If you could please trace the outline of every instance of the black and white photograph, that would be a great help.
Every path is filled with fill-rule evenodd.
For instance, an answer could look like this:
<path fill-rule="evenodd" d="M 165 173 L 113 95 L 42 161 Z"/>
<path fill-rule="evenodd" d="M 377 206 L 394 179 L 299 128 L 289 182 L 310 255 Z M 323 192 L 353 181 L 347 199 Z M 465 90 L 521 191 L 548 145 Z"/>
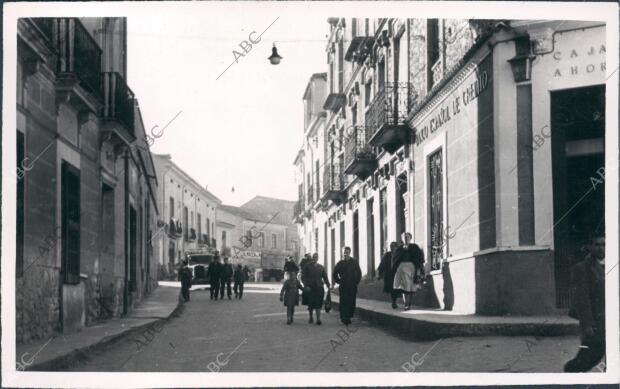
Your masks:
<path fill-rule="evenodd" d="M 508 2 L 122 2 L 5 2 L 3 9 L 2 254 L 2 387 L 268 387 L 570 384 L 580 388 L 617 387 L 620 380 L 619 340 L 618 3 Z"/>

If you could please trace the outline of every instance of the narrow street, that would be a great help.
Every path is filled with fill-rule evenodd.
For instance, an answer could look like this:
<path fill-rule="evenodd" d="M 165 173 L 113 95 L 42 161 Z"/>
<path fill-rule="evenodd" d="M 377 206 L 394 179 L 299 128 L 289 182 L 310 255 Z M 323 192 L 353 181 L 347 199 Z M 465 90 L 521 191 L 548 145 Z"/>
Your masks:
<path fill-rule="evenodd" d="M 298 307 L 293 325 L 285 325 L 285 309 L 278 299 L 279 283 L 259 284 L 249 283 L 243 300 L 210 301 L 208 288 L 192 291 L 191 301 L 180 308 L 179 314 L 165 323 L 159 333 L 155 333 L 150 342 L 144 341 L 139 350 L 135 336 L 122 339 L 105 349 L 91 354 L 82 364 L 72 367 L 70 371 L 199 372 L 219 371 L 224 372 L 366 372 L 374 371 L 389 372 L 405 371 L 403 364 L 410 362 L 408 371 L 425 372 L 560 372 L 564 363 L 574 355 L 579 343 L 577 337 L 551 337 L 539 339 L 532 337 L 502 337 L 450 338 L 427 342 L 414 342 L 406 341 L 369 323 L 355 319 L 348 334 L 338 318 L 338 311 L 323 313 L 321 326 L 307 324 L 307 313 L 302 306 Z"/>

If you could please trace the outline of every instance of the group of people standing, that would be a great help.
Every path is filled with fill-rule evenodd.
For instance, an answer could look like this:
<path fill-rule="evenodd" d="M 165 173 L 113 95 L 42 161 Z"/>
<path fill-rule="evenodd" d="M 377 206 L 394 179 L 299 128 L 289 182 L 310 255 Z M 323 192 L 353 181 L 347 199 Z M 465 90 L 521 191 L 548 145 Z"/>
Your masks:
<path fill-rule="evenodd" d="M 312 255 L 306 254 L 298 266 L 290 257 L 286 260 L 284 267 L 286 278 L 280 294 L 280 299 L 287 308 L 287 324 L 292 324 L 295 306 L 299 305 L 299 291 L 302 291 L 302 304 L 308 306 L 309 316 L 308 323 L 315 323 L 314 317 L 316 317 L 316 324 L 321 325 L 321 313 L 325 300 L 325 286 L 329 294 L 331 285 L 324 266 L 318 263 L 318 253 Z M 350 256 L 352 250 L 348 247 L 344 247 L 342 258 L 335 267 L 332 276 L 333 284 L 339 284 L 340 308 L 340 318 L 343 324 L 349 325 L 354 314 L 357 291 L 357 287 L 361 279 L 361 270 L 356 259 Z"/>
<path fill-rule="evenodd" d="M 403 295 L 405 311 L 411 308 L 414 293 L 421 288 L 425 276 L 423 252 L 418 245 L 411 243 L 412 237 L 410 233 L 406 232 L 402 234 L 402 244 L 398 245 L 395 241 L 390 243 L 390 250 L 383 255 L 378 271 L 379 277 L 384 279 L 384 292 L 390 294 L 392 302 L 392 308 L 395 309 L 398 307 L 396 302 L 399 295 Z"/>
<path fill-rule="evenodd" d="M 232 264 L 229 263 L 229 257 L 224 257 L 224 263 L 220 263 L 220 259 L 217 255 L 211 263 L 210 262 L 207 272 L 207 278 L 210 284 L 210 299 L 213 300 L 224 299 L 225 290 L 229 300 L 232 299 L 232 291 L 234 290 L 235 299 L 242 299 L 243 295 L 244 284 L 249 278 L 249 270 L 247 266 L 243 266 L 239 263 L 234 269 Z M 234 282 L 234 286 L 231 291 L 231 282 Z"/>

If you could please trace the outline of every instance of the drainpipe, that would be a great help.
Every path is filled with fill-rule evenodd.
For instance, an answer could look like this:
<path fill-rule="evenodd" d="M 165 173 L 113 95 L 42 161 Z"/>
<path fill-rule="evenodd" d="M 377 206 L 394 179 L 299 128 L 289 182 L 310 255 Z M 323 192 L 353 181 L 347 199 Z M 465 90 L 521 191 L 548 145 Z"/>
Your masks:
<path fill-rule="evenodd" d="M 128 311 L 128 297 L 129 290 L 128 286 L 129 274 L 129 230 L 128 226 L 129 222 L 129 188 L 128 190 L 129 183 L 128 158 L 129 160 L 128 152 L 128 148 L 126 148 L 124 158 L 124 255 L 125 259 L 124 276 L 123 310 L 123 315 L 127 315 Z"/>

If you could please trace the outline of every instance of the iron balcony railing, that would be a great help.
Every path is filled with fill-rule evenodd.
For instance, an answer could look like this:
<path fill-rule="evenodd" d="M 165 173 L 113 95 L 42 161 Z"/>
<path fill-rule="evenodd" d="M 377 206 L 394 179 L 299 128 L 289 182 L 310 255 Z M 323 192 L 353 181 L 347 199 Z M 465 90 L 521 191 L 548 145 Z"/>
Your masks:
<path fill-rule="evenodd" d="M 323 194 L 334 191 L 337 192 L 341 192 L 345 190 L 347 183 L 346 176 L 343 171 L 344 170 L 340 163 L 334 162 L 325 165 L 323 176 Z"/>
<path fill-rule="evenodd" d="M 103 93 L 104 100 L 103 115 L 104 119 L 112 120 L 116 120 L 122 123 L 133 135 L 134 125 L 134 115 L 135 97 L 133 93 L 126 83 L 122 76 L 116 72 L 103 72 Z"/>
<path fill-rule="evenodd" d="M 350 165 L 355 159 L 368 160 L 376 159 L 375 149 L 369 144 L 369 140 L 372 134 L 372 129 L 360 125 L 350 126 L 347 132 L 347 137 L 345 143 L 345 166 Z"/>
<path fill-rule="evenodd" d="M 413 89 L 411 83 L 395 83 L 389 82 L 378 92 L 371 103 L 371 107 L 366 114 L 365 121 L 366 126 L 372 132 L 371 137 L 378 131 L 386 126 L 398 126 L 407 125 L 406 120 L 409 112 L 413 107 L 416 101 L 416 97 Z"/>
<path fill-rule="evenodd" d="M 60 19 L 54 19 L 58 33 L 54 43 L 57 48 L 58 54 L 57 72 L 62 73 L 74 74 L 81 86 L 99 98 L 101 97 L 102 76 L 101 73 L 101 62 L 102 50 L 83 25 L 77 18 L 62 18 Z"/>

